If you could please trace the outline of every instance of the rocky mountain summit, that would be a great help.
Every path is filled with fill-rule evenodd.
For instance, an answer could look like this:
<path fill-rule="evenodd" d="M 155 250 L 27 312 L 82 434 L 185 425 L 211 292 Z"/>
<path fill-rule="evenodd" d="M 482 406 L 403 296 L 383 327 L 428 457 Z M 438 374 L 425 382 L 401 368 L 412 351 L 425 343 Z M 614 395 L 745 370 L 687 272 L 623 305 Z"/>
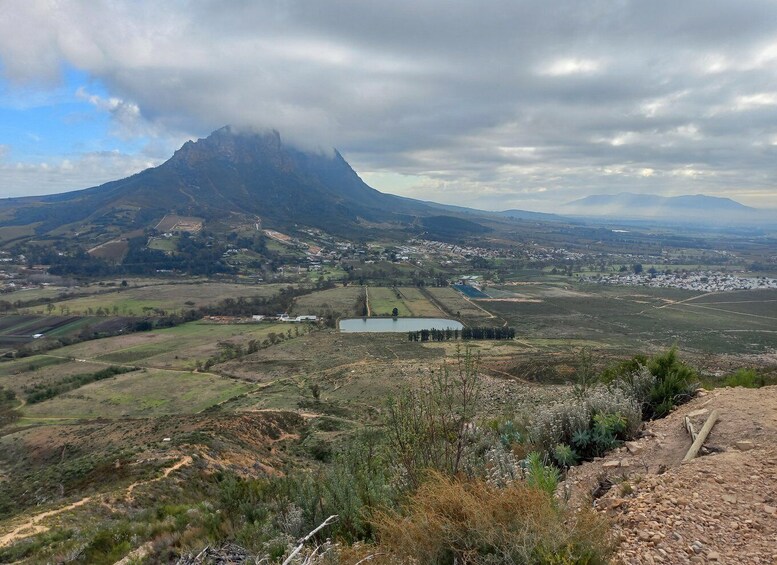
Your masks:
<path fill-rule="evenodd" d="M 595 507 L 612 518 L 618 547 L 615 562 L 631 564 L 688 563 L 777 564 L 777 386 L 758 389 L 730 388 L 704 392 L 665 419 L 648 424 L 641 438 L 600 459 L 571 470 L 565 486 L 575 504 L 589 503 L 593 492 Z M 684 424 L 687 415 L 698 431 L 713 410 L 718 410 L 719 417 L 705 443 L 706 454 L 682 464 L 682 460 L 692 443 Z"/>

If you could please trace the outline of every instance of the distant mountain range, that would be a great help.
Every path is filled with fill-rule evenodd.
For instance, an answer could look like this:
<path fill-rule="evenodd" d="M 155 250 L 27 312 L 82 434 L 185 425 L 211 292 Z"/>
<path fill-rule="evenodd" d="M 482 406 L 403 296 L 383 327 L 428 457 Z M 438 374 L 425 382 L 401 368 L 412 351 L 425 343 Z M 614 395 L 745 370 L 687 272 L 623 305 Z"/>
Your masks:
<path fill-rule="evenodd" d="M 741 223 L 762 217 L 773 223 L 770 216 L 729 199 L 699 195 L 672 197 L 632 194 L 590 196 L 559 207 L 559 215 L 513 210 L 490 212 L 400 197 L 380 192 L 365 184 L 336 149 L 329 153 L 304 151 L 284 143 L 278 131 L 244 132 L 227 126 L 200 140 L 187 142 L 165 163 L 132 176 L 95 187 L 56 195 L 0 199 L 0 246 L 25 241 L 78 240 L 93 246 L 115 237 L 137 237 L 143 230 L 155 226 L 166 213 L 203 218 L 208 226 L 225 226 L 260 220 L 265 227 L 285 229 L 308 226 L 346 237 L 393 234 L 402 240 L 410 234 L 442 239 L 485 234 L 498 226 L 526 222 L 570 222 L 565 216 L 601 217 L 610 220 L 647 219 L 658 221 Z"/>
<path fill-rule="evenodd" d="M 734 223 L 763 217 L 761 211 L 744 205 L 729 198 L 714 197 L 700 194 L 668 197 L 646 194 L 638 194 L 626 192 L 614 195 L 593 195 L 561 205 L 559 210 L 562 214 L 628 219 L 677 220 L 708 221 Z"/>

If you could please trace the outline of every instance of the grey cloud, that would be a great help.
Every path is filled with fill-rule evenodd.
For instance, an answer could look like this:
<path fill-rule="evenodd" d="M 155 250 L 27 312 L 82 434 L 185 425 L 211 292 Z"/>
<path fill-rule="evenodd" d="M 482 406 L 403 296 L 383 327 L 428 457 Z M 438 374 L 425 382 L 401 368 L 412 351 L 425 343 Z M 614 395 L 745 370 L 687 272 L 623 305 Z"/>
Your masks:
<path fill-rule="evenodd" d="M 392 172 L 418 177 L 418 190 L 408 195 L 425 198 L 429 192 L 454 203 L 488 202 L 490 207 L 520 207 L 523 201 L 550 208 L 553 202 L 606 191 L 703 192 L 777 203 L 773 166 L 777 135 L 777 106 L 768 96 L 777 92 L 777 4 L 765 1 L 591 1 L 585 2 L 507 1 L 452 3 L 444 0 L 379 2 L 221 2 L 215 1 L 68 3 L 17 0 L 0 18 L 0 56 L 6 76 L 20 83 L 53 79 L 63 61 L 89 72 L 107 86 L 115 101 L 95 100 L 114 115 L 118 133 L 174 138 L 202 136 L 224 124 L 278 129 L 285 138 L 309 146 L 337 146 L 358 170 L 368 174 Z"/>

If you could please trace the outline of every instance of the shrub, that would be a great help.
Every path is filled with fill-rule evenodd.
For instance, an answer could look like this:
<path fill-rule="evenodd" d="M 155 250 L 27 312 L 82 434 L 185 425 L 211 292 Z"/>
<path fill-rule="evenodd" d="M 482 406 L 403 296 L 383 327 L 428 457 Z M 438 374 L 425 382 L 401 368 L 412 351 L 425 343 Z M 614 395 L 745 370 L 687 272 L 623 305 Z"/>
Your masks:
<path fill-rule="evenodd" d="M 545 465 L 542 455 L 538 452 L 532 452 L 525 460 L 527 484 L 533 487 L 545 492 L 552 497 L 554 495 L 560 479 L 560 471 L 555 467 L 551 465 Z"/>
<path fill-rule="evenodd" d="M 601 378 L 613 388 L 622 390 L 641 405 L 642 419 L 647 420 L 665 417 L 674 407 L 691 399 L 698 385 L 698 376 L 695 370 L 678 359 L 677 349 L 673 347 L 665 353 L 647 360 L 640 355 L 605 371 Z"/>
<path fill-rule="evenodd" d="M 577 464 L 578 460 L 578 457 L 574 450 L 567 444 L 558 444 L 553 451 L 553 458 L 557 464 L 563 468 L 568 468 Z"/>
<path fill-rule="evenodd" d="M 538 415 L 530 427 L 530 436 L 533 443 L 555 459 L 562 466 L 567 465 L 554 456 L 559 444 L 574 449 L 573 453 L 566 456 L 566 461 L 574 460 L 578 457 L 584 459 L 599 456 L 618 445 L 621 441 L 629 439 L 635 435 L 641 424 L 642 411 L 639 403 L 621 389 L 599 385 L 588 390 L 582 398 L 576 398 L 558 403 Z"/>
<path fill-rule="evenodd" d="M 420 484 L 424 471 L 431 469 L 451 475 L 459 474 L 467 457 L 466 451 L 474 439 L 473 422 L 478 410 L 481 393 L 478 359 L 474 358 L 467 349 L 463 354 L 457 350 L 453 371 L 447 363 L 438 371 L 432 373 L 425 387 L 413 390 L 407 389 L 397 396 L 389 399 L 387 413 L 387 424 L 389 448 L 395 459 L 397 465 L 401 467 L 410 488 Z"/>
<path fill-rule="evenodd" d="M 375 520 L 379 543 L 373 552 L 387 554 L 375 562 L 397 562 L 435 565 L 461 563 L 476 565 L 512 563 L 606 563 L 610 551 L 606 521 L 588 508 L 578 513 L 559 506 L 546 491 L 517 481 L 503 490 L 478 479 L 460 481 L 436 473 L 410 497 L 402 510 L 381 513 Z"/>
<path fill-rule="evenodd" d="M 762 375 L 758 374 L 754 369 L 740 369 L 727 377 L 724 381 L 724 386 L 734 387 L 757 388 L 766 386 L 766 378 Z"/>

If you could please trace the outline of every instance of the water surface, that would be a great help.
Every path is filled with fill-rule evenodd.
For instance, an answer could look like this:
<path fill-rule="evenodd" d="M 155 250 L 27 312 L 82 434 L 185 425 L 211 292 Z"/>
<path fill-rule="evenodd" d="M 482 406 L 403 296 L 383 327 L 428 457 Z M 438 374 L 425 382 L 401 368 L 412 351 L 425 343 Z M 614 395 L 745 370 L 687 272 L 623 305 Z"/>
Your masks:
<path fill-rule="evenodd" d="M 339 325 L 340 331 L 347 333 L 374 332 L 404 332 L 436 329 L 440 330 L 451 329 L 462 329 L 464 325 L 455 320 L 439 318 L 349 318 L 340 320 Z"/>

